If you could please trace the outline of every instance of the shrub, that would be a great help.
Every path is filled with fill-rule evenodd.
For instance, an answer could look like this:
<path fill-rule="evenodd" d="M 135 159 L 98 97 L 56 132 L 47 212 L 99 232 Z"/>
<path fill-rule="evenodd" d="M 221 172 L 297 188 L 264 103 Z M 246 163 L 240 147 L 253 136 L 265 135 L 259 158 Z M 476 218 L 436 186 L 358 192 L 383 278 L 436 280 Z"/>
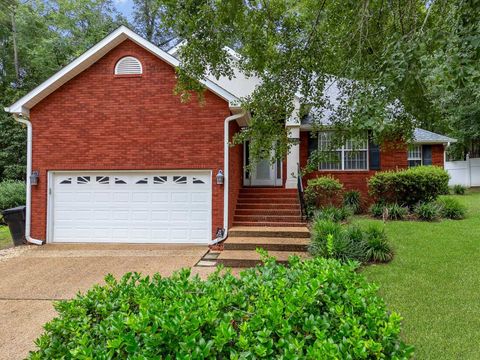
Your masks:
<path fill-rule="evenodd" d="M 364 237 L 365 239 L 365 251 L 366 261 L 373 262 L 389 262 L 393 257 L 393 251 L 387 240 L 387 236 L 384 228 L 379 226 L 376 224 L 370 224 L 365 231 Z"/>
<path fill-rule="evenodd" d="M 319 220 L 314 223 L 312 237 L 312 241 L 309 249 L 312 255 L 328 258 L 334 258 L 346 262 L 350 260 L 363 261 L 365 252 L 363 248 L 363 242 L 359 242 L 349 236 L 349 234 L 341 225 L 330 220 Z"/>
<path fill-rule="evenodd" d="M 326 206 L 328 207 L 321 208 L 315 212 L 315 219 L 331 220 L 335 222 L 340 222 L 347 221 L 353 214 L 352 208 L 346 207 L 342 207 L 338 208 L 333 206 Z"/>
<path fill-rule="evenodd" d="M 392 220 L 403 220 L 408 214 L 408 208 L 401 206 L 396 203 L 392 203 L 394 204 L 390 204 L 386 205 L 387 219 Z"/>
<path fill-rule="evenodd" d="M 265 265 L 243 271 L 238 277 L 217 271 L 205 281 L 198 277 L 190 277 L 190 270 L 185 269 L 167 278 L 157 275 L 143 278 L 136 274 L 126 274 L 119 282 L 110 275 L 105 278 L 106 285 L 97 285 L 84 294 L 79 294 L 73 299 L 56 303 L 57 317 L 45 325 L 45 333 L 37 340 L 38 350 L 29 354 L 31 359 L 59 358 L 138 359 L 183 359 L 326 358 L 365 358 L 409 359 L 413 353 L 413 348 L 404 344 L 400 337 L 401 319 L 397 313 L 388 311 L 384 302 L 377 294 L 378 286 L 369 283 L 357 271 L 357 264 L 351 263 L 343 265 L 337 261 L 319 258 L 303 261 L 291 257 L 288 268 L 268 260 Z"/>
<path fill-rule="evenodd" d="M 462 185 L 458 184 L 457 184 L 452 187 L 452 189 L 453 193 L 457 195 L 464 195 L 466 192 L 466 187 Z"/>
<path fill-rule="evenodd" d="M 10 208 L 22 205 L 25 205 L 26 201 L 25 184 L 26 183 L 18 181 L 7 180 L 0 183 L 0 211 Z"/>
<path fill-rule="evenodd" d="M 428 221 L 432 221 L 438 219 L 440 216 L 440 209 L 439 205 L 434 202 L 428 202 L 426 203 L 420 203 L 415 206 L 414 211 L 415 215 L 421 220 Z"/>
<path fill-rule="evenodd" d="M 308 180 L 304 195 L 305 200 L 308 207 L 313 208 L 317 208 L 337 204 L 342 190 L 343 186 L 339 181 L 331 176 L 323 176 Z"/>
<path fill-rule="evenodd" d="M 351 190 L 346 192 L 343 194 L 343 205 L 351 208 L 355 214 L 360 213 L 361 209 L 361 194 L 359 191 L 355 190 Z"/>
<path fill-rule="evenodd" d="M 444 197 L 438 200 L 438 205 L 440 206 L 440 210 L 441 216 L 445 218 L 457 220 L 464 219 L 466 214 L 466 207 L 462 204 L 456 199 L 449 197 Z"/>
<path fill-rule="evenodd" d="M 440 195 L 448 193 L 449 174 L 442 168 L 434 166 L 419 166 L 403 170 L 379 172 L 370 178 L 368 183 L 370 195 L 378 201 L 382 201 L 386 203 L 400 203 L 411 207 L 420 202 L 429 202 L 435 200 Z"/>
<path fill-rule="evenodd" d="M 382 218 L 384 213 L 385 207 L 385 205 L 384 204 L 380 202 L 376 202 L 370 206 L 369 211 L 372 216 L 376 218 Z"/>

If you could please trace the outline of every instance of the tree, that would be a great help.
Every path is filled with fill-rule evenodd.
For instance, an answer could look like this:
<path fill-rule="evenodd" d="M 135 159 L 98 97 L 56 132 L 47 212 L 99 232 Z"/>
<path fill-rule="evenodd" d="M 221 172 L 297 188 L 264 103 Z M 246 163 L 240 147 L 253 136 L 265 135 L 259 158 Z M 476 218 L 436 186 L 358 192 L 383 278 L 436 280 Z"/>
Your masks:
<path fill-rule="evenodd" d="M 469 18 L 478 25 L 478 15 L 468 13 L 474 8 L 479 8 L 477 0 L 465 0 L 458 2 L 443 0 L 432 1 L 410 0 L 395 1 L 375 0 L 350 1 L 338 0 L 258 0 L 246 1 L 230 0 L 216 1 L 180 0 L 164 0 L 166 22 L 187 44 L 178 52 L 183 64 L 179 72 L 178 91 L 186 95 L 192 91 L 201 91 L 201 86 L 191 79 L 202 79 L 208 74 L 215 76 L 232 76 L 232 59 L 227 56 L 225 46 L 235 47 L 242 57 L 236 64 L 242 71 L 259 77 L 263 82 L 250 97 L 242 99 L 244 107 L 254 114 L 250 127 L 235 139 L 239 142 L 248 139 L 253 146 L 251 150 L 254 157 L 260 157 L 277 144 L 281 144 L 279 156 L 284 156 L 289 146 L 283 120 L 291 113 L 295 94 L 301 93 L 302 109 L 323 108 L 333 112 L 329 122 L 345 136 L 356 136 L 368 129 L 372 129 L 374 138 L 379 142 L 392 138 L 410 139 L 415 126 L 424 125 L 431 129 L 450 127 L 445 118 L 445 110 L 439 101 L 446 93 L 439 84 L 448 84 L 450 74 L 438 70 L 446 56 L 456 73 L 461 73 L 462 64 L 454 61 L 456 51 L 463 52 L 465 44 L 449 34 L 462 32 L 462 22 L 453 19 Z M 335 79 L 341 95 L 339 105 L 333 104 L 323 93 Z M 453 41 L 458 47 L 452 52 L 441 51 Z M 313 115 L 320 124 L 323 117 L 322 111 Z M 470 25 L 469 30 L 478 35 L 478 26 Z M 441 79 L 429 77 L 433 68 Z M 455 106 L 451 103 L 446 105 L 451 113 L 455 112 Z M 436 58 L 431 55 L 440 50 Z M 456 89 L 465 94 L 457 84 Z"/>
<path fill-rule="evenodd" d="M 35 0 L 21 2 L 17 0 L 0 0 L 0 67 L 0 179 L 10 178 L 19 179 L 24 177 L 26 161 L 26 132 L 24 127 L 13 120 L 10 114 L 4 113 L 3 108 L 9 105 L 39 84 L 103 38 L 125 21 L 115 10 L 111 1 L 97 0 Z"/>
<path fill-rule="evenodd" d="M 165 47 L 171 44 L 175 40 L 175 36 L 171 29 L 166 26 L 162 20 L 162 16 L 164 15 L 165 7 L 160 0 L 133 0 L 134 8 L 134 23 L 136 31 L 137 31 L 149 41 L 160 47 Z"/>

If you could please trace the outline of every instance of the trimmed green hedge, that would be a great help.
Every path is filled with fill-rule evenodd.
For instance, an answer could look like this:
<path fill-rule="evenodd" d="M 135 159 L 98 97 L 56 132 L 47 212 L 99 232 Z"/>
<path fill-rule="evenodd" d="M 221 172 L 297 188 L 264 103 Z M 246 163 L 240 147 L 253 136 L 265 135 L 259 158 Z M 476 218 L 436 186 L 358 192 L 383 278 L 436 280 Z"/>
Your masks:
<path fill-rule="evenodd" d="M 143 278 L 136 274 L 128 274 L 119 281 L 107 275 L 105 286 L 97 286 L 72 300 L 56 303 L 58 317 L 45 325 L 46 332 L 37 341 L 40 350 L 30 353 L 30 359 L 90 358 L 103 359 L 261 359 L 283 358 L 288 359 L 409 359 L 413 350 L 400 340 L 400 316 L 388 311 L 384 302 L 377 294 L 377 286 L 369 283 L 358 273 L 356 263 L 342 264 L 338 261 L 319 258 L 302 262 L 297 258 L 292 258 L 288 268 L 268 260 L 266 265 L 247 270 L 238 277 L 217 272 L 206 281 L 190 276 L 190 270 L 183 270 L 168 278 L 157 276 Z"/>
<path fill-rule="evenodd" d="M 397 203 L 411 207 L 420 202 L 427 202 L 435 200 L 440 195 L 449 193 L 448 183 L 449 179 L 448 173 L 442 168 L 434 166 L 419 166 L 403 170 L 379 172 L 370 178 L 368 183 L 370 195 L 377 201 L 388 203 Z"/>

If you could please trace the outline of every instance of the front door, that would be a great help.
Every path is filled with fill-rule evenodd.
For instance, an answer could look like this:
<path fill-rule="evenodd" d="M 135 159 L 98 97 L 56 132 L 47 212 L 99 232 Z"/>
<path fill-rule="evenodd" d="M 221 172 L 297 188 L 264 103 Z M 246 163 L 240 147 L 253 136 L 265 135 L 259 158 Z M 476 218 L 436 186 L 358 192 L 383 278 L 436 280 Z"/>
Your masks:
<path fill-rule="evenodd" d="M 263 159 L 257 162 L 254 166 L 250 172 L 247 167 L 250 162 L 249 149 L 249 142 L 246 142 L 244 148 L 244 162 L 246 166 L 244 170 L 244 186 L 269 186 L 273 187 L 278 186 L 282 186 L 282 161 L 280 160 L 275 161 L 275 163 L 271 163 L 270 159 Z M 275 157 L 274 150 L 272 150 L 271 158 Z"/>

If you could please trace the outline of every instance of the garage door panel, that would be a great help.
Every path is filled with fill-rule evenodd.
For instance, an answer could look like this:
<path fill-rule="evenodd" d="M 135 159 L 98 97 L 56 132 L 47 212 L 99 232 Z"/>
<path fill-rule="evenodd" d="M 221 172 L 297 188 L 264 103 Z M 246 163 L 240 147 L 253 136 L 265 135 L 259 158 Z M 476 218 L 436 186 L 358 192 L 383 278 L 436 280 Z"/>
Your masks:
<path fill-rule="evenodd" d="M 54 187 L 52 219 L 53 228 L 52 233 L 54 242 L 110 242 L 167 243 L 175 242 L 188 243 L 207 243 L 211 233 L 211 173 L 194 173 L 186 171 L 180 171 L 173 173 L 144 173 L 140 174 L 130 173 L 88 173 L 68 174 L 54 173 L 53 180 Z"/>

